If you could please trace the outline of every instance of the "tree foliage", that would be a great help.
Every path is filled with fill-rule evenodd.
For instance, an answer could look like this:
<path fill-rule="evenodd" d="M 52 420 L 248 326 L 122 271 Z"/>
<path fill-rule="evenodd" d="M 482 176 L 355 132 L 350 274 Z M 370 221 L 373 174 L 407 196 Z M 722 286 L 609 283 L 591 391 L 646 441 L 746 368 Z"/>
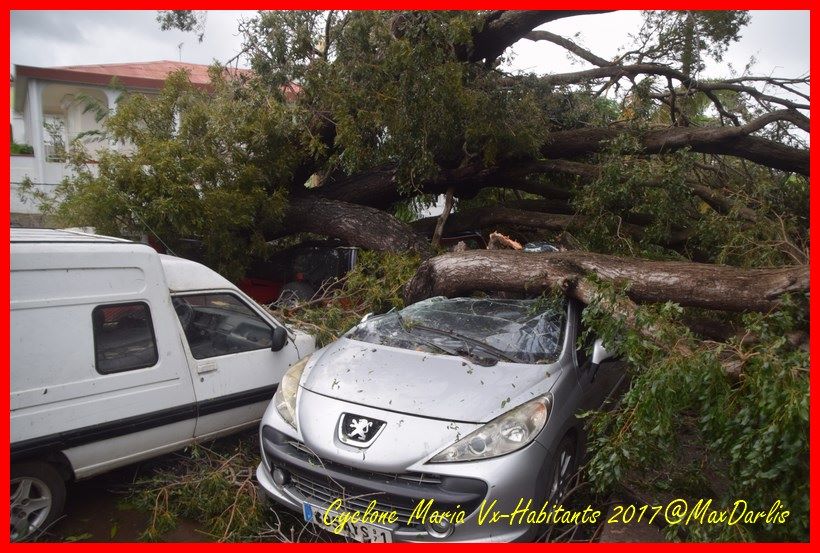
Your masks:
<path fill-rule="evenodd" d="M 771 315 L 752 314 L 741 316 L 741 323 L 749 334 L 699 349 L 692 355 L 669 354 L 679 342 L 694 339 L 684 322 L 685 311 L 673 303 L 640 307 L 637 324 L 657 330 L 651 340 L 611 315 L 604 299 L 617 297 L 618 290 L 603 286 L 601 299 L 585 308 L 584 321 L 630 364 L 633 384 L 615 411 L 593 413 L 590 419 L 592 457 L 588 469 L 591 480 L 599 487 L 611 486 L 638 473 L 682 474 L 689 470 L 700 478 L 690 487 L 669 485 L 662 477 L 652 483 L 638 477 L 644 490 L 660 489 L 692 501 L 715 498 L 715 508 L 731 508 L 738 498 L 766 510 L 778 500 L 789 507 L 790 516 L 787 524 L 752 525 L 748 524 L 676 527 L 667 528 L 671 536 L 681 539 L 740 541 L 763 539 L 768 540 L 803 541 L 808 537 L 808 491 L 809 357 L 807 349 L 793 347 L 787 336 L 806 329 L 806 306 L 789 302 L 786 308 Z M 728 379 L 721 361 L 729 354 L 743 358 L 743 379 Z M 729 484 L 726 490 L 704 476 L 709 471 L 724 472 Z M 706 450 L 696 456 L 686 438 L 694 432 Z"/>
<path fill-rule="evenodd" d="M 166 30 L 177 29 L 186 32 L 191 32 L 196 33 L 199 42 L 203 42 L 207 13 L 202 11 L 184 10 L 162 10 L 158 11 L 156 19 L 162 30 Z"/>
<path fill-rule="evenodd" d="M 686 75 L 691 76 L 705 69 L 705 58 L 722 61 L 723 55 L 730 44 L 739 40 L 741 29 L 750 22 L 750 13 L 743 11 L 645 11 L 645 22 L 638 34 L 638 39 L 644 46 L 639 54 L 646 59 L 676 66 Z"/>

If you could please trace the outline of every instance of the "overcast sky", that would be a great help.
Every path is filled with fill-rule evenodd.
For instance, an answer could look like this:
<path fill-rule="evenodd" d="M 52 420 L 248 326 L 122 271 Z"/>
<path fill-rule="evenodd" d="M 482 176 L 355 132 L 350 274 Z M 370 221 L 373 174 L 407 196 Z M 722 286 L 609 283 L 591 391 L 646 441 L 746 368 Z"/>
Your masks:
<path fill-rule="evenodd" d="M 223 62 L 233 57 L 241 47 L 236 25 L 239 18 L 254 16 L 254 11 L 208 11 L 204 42 L 199 43 L 194 35 L 175 31 L 160 31 L 154 11 L 11 11 L 11 64 L 33 65 L 41 67 L 162 60 L 177 60 L 181 57 L 178 45 L 182 43 L 181 59 L 187 62 L 208 64 L 215 59 Z M 809 11 L 753 11 L 750 25 L 743 30 L 741 40 L 730 48 L 723 63 L 708 65 L 705 76 L 727 76 L 730 65 L 740 72 L 752 56 L 756 57 L 755 74 L 786 76 L 800 76 L 809 72 Z M 580 33 L 576 39 L 602 58 L 614 58 L 619 47 L 629 44 L 629 33 L 636 33 L 640 25 L 640 13 L 632 10 L 570 18 L 546 24 L 542 28 L 567 37 Z M 523 40 L 513 47 L 514 58 L 509 68 L 543 73 L 567 71 L 581 66 L 572 64 L 563 49 L 548 43 Z"/>

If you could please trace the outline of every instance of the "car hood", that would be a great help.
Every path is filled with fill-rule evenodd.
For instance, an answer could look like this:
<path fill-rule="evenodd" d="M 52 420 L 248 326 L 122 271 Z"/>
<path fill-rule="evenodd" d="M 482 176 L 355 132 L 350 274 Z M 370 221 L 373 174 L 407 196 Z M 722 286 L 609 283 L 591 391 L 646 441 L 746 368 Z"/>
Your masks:
<path fill-rule="evenodd" d="M 445 420 L 478 423 L 488 422 L 497 416 L 526 401 L 549 391 L 557 380 L 560 373 L 559 364 L 537 365 L 500 362 L 490 367 L 481 366 L 461 357 L 428 353 L 367 343 L 346 338 L 342 338 L 313 354 L 301 381 L 302 387 L 316 393 L 349 402 L 406 414 Z"/>

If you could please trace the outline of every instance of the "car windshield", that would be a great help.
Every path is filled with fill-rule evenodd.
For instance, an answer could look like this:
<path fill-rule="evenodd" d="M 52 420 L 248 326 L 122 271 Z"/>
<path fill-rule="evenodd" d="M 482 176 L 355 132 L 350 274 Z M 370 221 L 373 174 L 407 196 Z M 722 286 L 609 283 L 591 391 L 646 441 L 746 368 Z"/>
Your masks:
<path fill-rule="evenodd" d="M 372 318 L 358 325 L 348 334 L 348 338 L 360 341 L 434 353 L 463 354 L 471 355 L 477 350 L 498 360 L 525 363 L 550 363 L 556 360 L 560 352 L 566 308 L 559 303 L 533 300 L 454 298 L 436 297 L 419 302 L 399 311 Z"/>

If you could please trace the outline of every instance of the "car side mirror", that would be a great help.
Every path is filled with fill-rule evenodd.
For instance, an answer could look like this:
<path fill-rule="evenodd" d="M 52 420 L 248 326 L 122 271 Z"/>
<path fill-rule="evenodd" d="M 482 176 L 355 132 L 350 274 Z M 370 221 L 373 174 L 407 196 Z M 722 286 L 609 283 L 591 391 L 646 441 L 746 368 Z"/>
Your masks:
<path fill-rule="evenodd" d="M 603 344 L 603 342 L 600 338 L 595 340 L 593 347 L 592 356 L 592 365 L 598 365 L 604 361 L 609 359 L 613 357 L 612 353 L 608 351 Z"/>
<path fill-rule="evenodd" d="M 591 373 L 590 382 L 594 382 L 595 376 L 596 376 L 601 363 L 613 357 L 613 354 L 606 349 L 603 344 L 603 341 L 599 338 L 594 341 L 590 367 Z"/>
<path fill-rule="evenodd" d="M 283 349 L 287 342 L 287 330 L 283 327 L 277 326 L 272 330 L 271 337 L 271 351 L 277 352 Z"/>

